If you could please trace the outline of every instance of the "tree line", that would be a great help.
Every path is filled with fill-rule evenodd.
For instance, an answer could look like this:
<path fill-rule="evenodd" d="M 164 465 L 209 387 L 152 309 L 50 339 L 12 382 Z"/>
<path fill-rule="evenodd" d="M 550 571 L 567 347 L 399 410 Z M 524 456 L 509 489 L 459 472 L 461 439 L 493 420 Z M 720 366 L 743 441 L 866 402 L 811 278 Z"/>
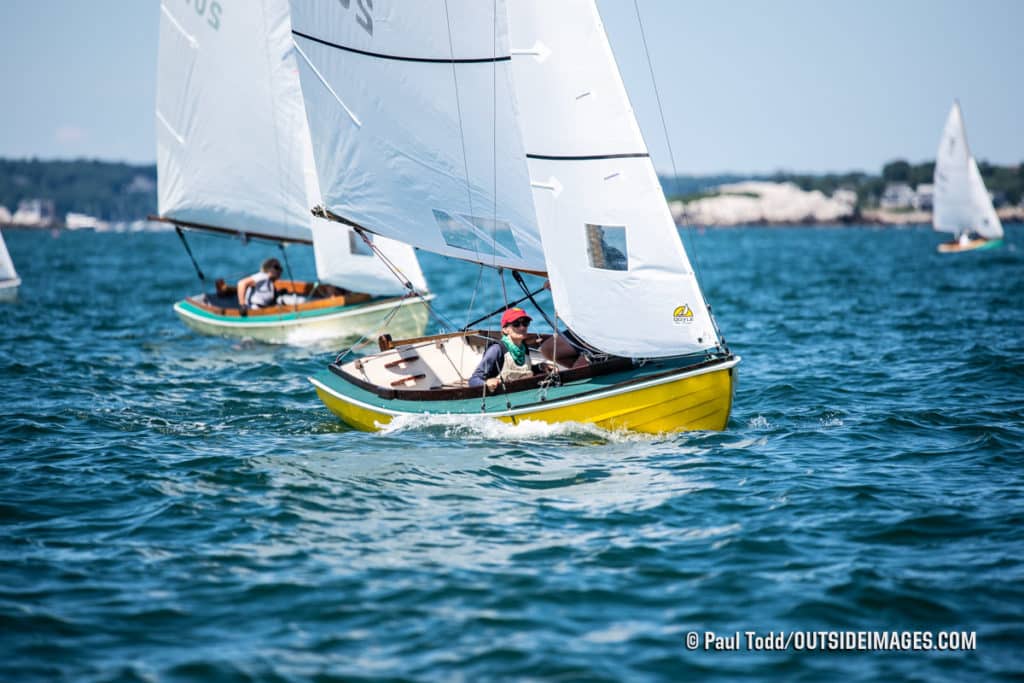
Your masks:
<path fill-rule="evenodd" d="M 0 159 L 0 206 L 4 206 L 13 214 L 21 200 L 40 198 L 53 201 L 58 219 L 61 223 L 68 212 L 84 213 L 106 221 L 129 221 L 139 219 L 156 212 L 157 201 L 155 165 L 137 165 L 96 160 L 60 160 L 56 161 Z"/>
<path fill-rule="evenodd" d="M 106 221 L 132 221 L 157 212 L 156 165 L 141 165 L 95 160 L 22 160 L 0 159 L 0 204 L 14 213 L 20 200 L 37 198 L 53 200 L 58 218 L 62 220 L 67 212 L 84 213 Z M 910 163 L 904 160 L 895 160 L 884 165 L 879 175 L 860 172 L 837 174 L 803 174 L 779 173 L 758 176 L 733 174 L 667 177 L 661 179 L 666 195 L 671 199 L 691 200 L 710 194 L 717 185 L 748 180 L 763 180 L 777 182 L 793 182 L 805 191 L 819 190 L 829 196 L 838 189 L 850 189 L 857 193 L 859 208 L 876 206 L 888 183 L 904 182 L 912 186 L 932 182 L 934 162 Z M 1001 167 L 981 160 L 979 169 L 988 189 L 996 196 L 997 202 L 1019 205 L 1024 197 L 1024 164 Z"/>

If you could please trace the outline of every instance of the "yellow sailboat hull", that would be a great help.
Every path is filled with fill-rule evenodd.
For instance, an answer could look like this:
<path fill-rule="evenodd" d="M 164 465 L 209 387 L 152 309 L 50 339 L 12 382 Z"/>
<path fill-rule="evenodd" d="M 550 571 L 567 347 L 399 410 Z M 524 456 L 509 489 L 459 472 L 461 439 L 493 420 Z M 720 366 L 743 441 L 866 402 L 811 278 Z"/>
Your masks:
<path fill-rule="evenodd" d="M 572 422 L 592 424 L 608 430 L 626 430 L 644 433 L 661 433 L 700 430 L 723 431 L 729 419 L 735 387 L 737 359 L 707 371 L 685 373 L 662 380 L 610 387 L 606 390 L 506 411 L 485 413 L 490 417 L 511 423 L 527 419 L 551 423 Z M 346 424 L 364 431 L 376 431 L 389 424 L 395 417 L 405 414 L 471 414 L 464 410 L 446 410 L 444 405 L 433 406 L 426 402 L 422 407 L 430 409 L 411 411 L 386 409 L 359 401 L 335 391 L 315 378 L 311 379 L 322 402 Z M 502 400 L 501 395 L 488 398 L 489 402 Z"/>

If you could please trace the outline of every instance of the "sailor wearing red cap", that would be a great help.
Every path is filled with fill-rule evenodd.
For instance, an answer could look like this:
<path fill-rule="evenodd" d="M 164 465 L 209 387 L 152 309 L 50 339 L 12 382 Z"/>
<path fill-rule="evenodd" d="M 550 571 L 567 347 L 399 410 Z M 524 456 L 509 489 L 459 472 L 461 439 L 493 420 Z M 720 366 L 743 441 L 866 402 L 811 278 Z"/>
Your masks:
<path fill-rule="evenodd" d="M 514 307 L 506 310 L 502 315 L 501 322 L 502 337 L 500 343 L 496 343 L 487 348 L 479 365 L 469 380 L 469 387 L 481 387 L 485 385 L 491 391 L 496 390 L 500 383 L 504 383 L 533 376 L 534 372 L 524 341 L 527 335 L 531 318 L 522 308 Z"/>

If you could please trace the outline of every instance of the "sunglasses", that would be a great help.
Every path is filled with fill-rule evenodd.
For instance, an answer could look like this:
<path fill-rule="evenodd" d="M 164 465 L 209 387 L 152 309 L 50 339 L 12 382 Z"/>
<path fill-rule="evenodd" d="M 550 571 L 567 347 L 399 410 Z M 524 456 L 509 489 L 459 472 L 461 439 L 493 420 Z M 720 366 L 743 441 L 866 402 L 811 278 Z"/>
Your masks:
<path fill-rule="evenodd" d="M 528 328 L 530 324 L 530 321 L 525 319 L 520 319 L 508 324 L 512 327 L 520 328 Z"/>

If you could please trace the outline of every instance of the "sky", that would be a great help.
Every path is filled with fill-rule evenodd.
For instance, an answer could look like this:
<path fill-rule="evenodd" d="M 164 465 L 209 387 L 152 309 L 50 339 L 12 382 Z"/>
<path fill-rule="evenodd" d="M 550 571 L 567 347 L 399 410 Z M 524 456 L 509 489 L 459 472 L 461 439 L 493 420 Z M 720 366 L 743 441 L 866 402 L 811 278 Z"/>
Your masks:
<path fill-rule="evenodd" d="M 878 171 L 894 158 L 917 162 L 933 159 L 943 124 L 954 97 L 961 101 L 971 147 L 977 158 L 999 164 L 1024 163 L 1024 50 L 1019 32 L 1024 23 L 1024 0 L 639 0 L 625 0 L 598 0 L 605 26 L 657 169 L 684 174 Z M 54 159 L 90 158 L 141 163 L 155 162 L 154 104 L 159 8 L 158 0 L 0 0 L 0 157 Z M 654 73 L 653 82 L 641 36 L 641 21 Z M 669 147 L 661 121 L 662 111 L 668 128 Z"/>

